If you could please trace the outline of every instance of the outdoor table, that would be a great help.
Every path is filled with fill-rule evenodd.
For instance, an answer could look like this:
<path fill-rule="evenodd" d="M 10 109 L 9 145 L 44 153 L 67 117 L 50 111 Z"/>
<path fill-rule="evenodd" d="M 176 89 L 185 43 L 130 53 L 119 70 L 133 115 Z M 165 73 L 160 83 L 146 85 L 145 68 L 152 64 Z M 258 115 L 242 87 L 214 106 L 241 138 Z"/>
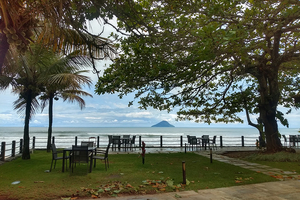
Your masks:
<path fill-rule="evenodd" d="M 67 151 L 68 152 L 72 152 L 72 147 L 67 148 L 63 149 L 63 155 L 62 168 L 62 172 L 64 172 L 65 168 L 64 170 L 65 163 L 65 159 Z M 91 155 L 90 168 L 89 172 L 91 173 L 92 169 L 93 159 L 93 153 L 96 149 L 96 147 L 88 147 L 88 150 L 92 152 Z M 71 160 L 69 162 L 71 165 Z"/>

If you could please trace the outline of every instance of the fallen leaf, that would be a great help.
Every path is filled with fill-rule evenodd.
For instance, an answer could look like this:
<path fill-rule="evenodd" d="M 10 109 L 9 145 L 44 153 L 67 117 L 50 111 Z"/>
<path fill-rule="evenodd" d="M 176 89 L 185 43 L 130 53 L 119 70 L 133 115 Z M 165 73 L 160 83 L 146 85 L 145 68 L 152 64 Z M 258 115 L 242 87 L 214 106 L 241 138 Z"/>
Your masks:
<path fill-rule="evenodd" d="M 151 187 L 158 187 L 159 184 L 157 182 L 156 184 Z"/>

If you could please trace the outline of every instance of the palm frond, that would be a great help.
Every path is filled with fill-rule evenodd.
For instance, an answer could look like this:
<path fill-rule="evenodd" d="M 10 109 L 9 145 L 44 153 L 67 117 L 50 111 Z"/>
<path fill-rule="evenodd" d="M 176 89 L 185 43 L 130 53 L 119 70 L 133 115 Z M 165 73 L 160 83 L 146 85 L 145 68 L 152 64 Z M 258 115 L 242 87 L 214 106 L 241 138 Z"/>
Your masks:
<path fill-rule="evenodd" d="M 25 98 L 21 96 L 19 96 L 19 98 L 15 101 L 13 102 L 14 108 L 17 112 L 22 118 L 25 118 L 25 113 L 27 102 L 26 98 Z M 30 120 L 34 114 L 35 115 L 38 110 L 39 110 L 40 106 L 38 101 L 35 97 L 33 100 L 32 98 L 32 102 L 30 108 L 31 106 L 30 112 L 31 110 L 29 118 Z"/>
<path fill-rule="evenodd" d="M 70 93 L 63 93 L 62 96 L 64 101 L 67 101 L 71 103 L 77 102 L 82 110 L 85 106 L 85 102 L 80 96 Z"/>
<path fill-rule="evenodd" d="M 13 78 L 6 76 L 0 75 L 0 90 L 4 90 L 8 88 L 11 83 L 13 82 Z"/>
<path fill-rule="evenodd" d="M 86 56 L 90 56 L 94 59 L 101 59 L 109 58 L 113 59 L 117 54 L 116 48 L 111 40 L 106 38 L 95 35 L 89 34 L 78 30 L 72 29 L 69 27 L 63 27 L 59 25 L 51 23 L 50 21 L 45 21 L 44 26 L 46 26 L 36 30 L 38 35 L 37 42 L 46 45 L 50 44 L 52 48 L 53 46 L 53 51 L 61 52 L 66 55 L 72 53 L 70 52 L 79 51 L 81 55 Z"/>

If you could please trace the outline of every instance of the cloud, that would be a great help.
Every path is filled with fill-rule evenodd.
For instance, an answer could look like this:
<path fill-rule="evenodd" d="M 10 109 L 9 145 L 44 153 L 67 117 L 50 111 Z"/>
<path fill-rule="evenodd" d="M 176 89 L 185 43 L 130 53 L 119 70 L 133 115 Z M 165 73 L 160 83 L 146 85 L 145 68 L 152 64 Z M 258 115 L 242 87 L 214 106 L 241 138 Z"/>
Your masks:
<path fill-rule="evenodd" d="M 37 120 L 33 120 L 31 123 L 36 125 L 37 124 L 43 124 L 41 122 Z"/>

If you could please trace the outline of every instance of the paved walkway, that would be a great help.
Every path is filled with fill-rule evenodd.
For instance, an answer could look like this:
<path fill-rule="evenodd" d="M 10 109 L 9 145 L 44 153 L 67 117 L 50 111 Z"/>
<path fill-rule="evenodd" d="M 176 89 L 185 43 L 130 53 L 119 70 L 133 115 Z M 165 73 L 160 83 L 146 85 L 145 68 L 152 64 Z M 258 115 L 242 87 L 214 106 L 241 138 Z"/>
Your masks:
<path fill-rule="evenodd" d="M 159 200 L 179 200 L 183 199 L 192 200 L 236 200 L 240 199 L 249 200 L 257 199 L 262 200 L 293 200 L 300 199 L 300 175 L 294 172 L 286 171 L 279 169 L 263 165 L 252 163 L 237 159 L 231 158 L 219 154 L 223 151 L 230 150 L 232 149 L 221 149 L 213 152 L 213 160 L 217 160 L 223 162 L 229 163 L 238 166 L 251 170 L 275 177 L 281 181 L 247 185 L 221 188 L 192 191 L 174 192 L 149 195 L 128 196 L 122 197 L 100 198 L 103 200 Z M 197 153 L 204 156 L 210 157 L 209 151 L 202 151 Z M 240 150 L 254 150 L 244 148 Z"/>

